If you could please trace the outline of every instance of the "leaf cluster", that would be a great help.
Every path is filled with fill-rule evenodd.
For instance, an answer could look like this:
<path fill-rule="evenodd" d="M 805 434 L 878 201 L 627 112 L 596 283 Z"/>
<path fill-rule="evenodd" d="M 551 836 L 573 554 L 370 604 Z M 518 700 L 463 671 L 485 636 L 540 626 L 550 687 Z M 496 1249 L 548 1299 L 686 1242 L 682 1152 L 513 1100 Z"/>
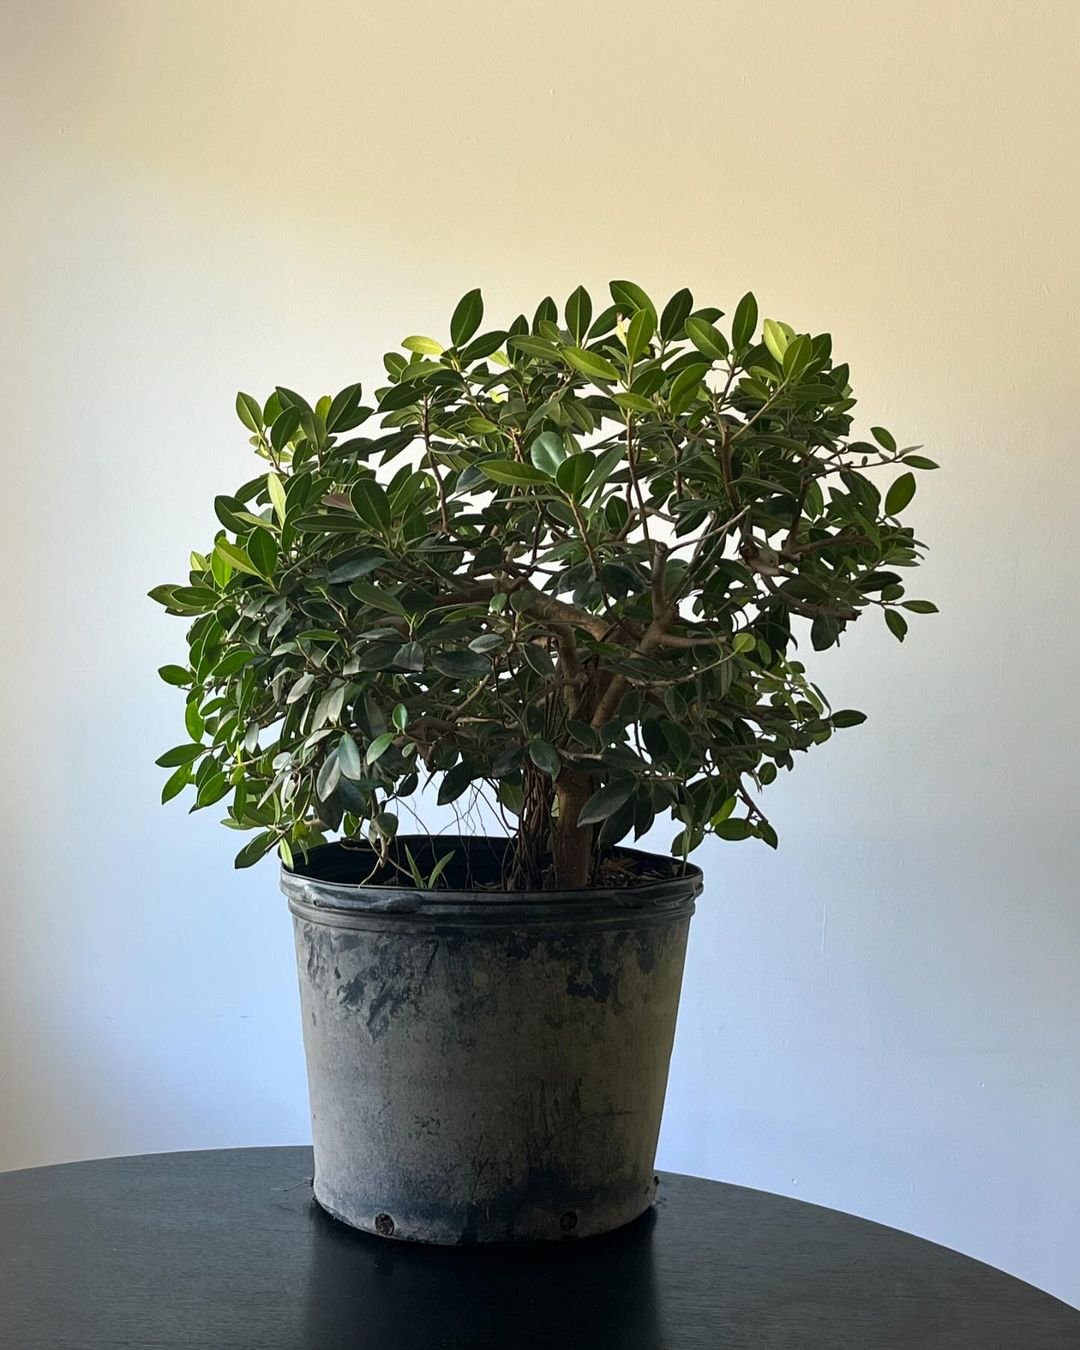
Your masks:
<path fill-rule="evenodd" d="M 366 401 L 359 383 L 313 402 L 282 386 L 262 400 L 240 393 L 235 408 L 263 468 L 213 507 L 219 528 L 180 583 L 156 587 L 151 596 L 188 622 L 186 664 L 162 667 L 161 676 L 185 692 L 185 739 L 157 761 L 171 771 L 162 798 L 193 791 L 195 810 L 226 801 L 226 825 L 254 833 L 236 860 L 246 866 L 277 845 L 285 859 L 332 833 L 367 837 L 385 852 L 408 801 L 433 774 L 443 804 L 478 794 L 513 822 L 572 832 L 591 857 L 668 813 L 678 825 L 671 849 L 683 858 L 709 834 L 777 842 L 756 795 L 803 752 L 864 715 L 831 708 L 798 653 L 831 648 L 866 610 L 879 610 L 894 637 L 904 640 L 908 614 L 934 611 L 929 601 L 907 599 L 903 574 L 921 559 L 921 544 L 900 518 L 931 461 L 877 426 L 868 441 L 851 437 L 853 400 L 847 365 L 833 360 L 831 339 L 759 317 L 754 295 L 743 296 L 730 319 L 681 290 L 660 309 L 636 283 L 616 280 L 602 309 L 579 287 L 560 310 L 551 298 L 503 328 L 485 329 L 481 292 L 471 290 L 453 310 L 447 342 L 416 334 L 384 358 L 385 374 Z M 893 473 L 883 493 L 873 471 Z"/>

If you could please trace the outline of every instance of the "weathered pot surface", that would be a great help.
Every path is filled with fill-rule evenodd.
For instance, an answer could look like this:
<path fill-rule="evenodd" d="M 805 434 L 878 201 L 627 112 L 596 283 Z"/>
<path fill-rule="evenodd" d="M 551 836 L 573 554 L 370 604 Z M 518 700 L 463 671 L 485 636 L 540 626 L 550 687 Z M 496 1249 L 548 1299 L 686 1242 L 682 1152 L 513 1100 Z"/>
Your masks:
<path fill-rule="evenodd" d="M 631 866 L 653 865 L 654 881 L 574 892 L 509 892 L 477 888 L 437 890 L 361 884 L 374 862 L 370 851 L 334 843 L 315 850 L 281 879 L 294 918 L 313 1128 L 316 1200 L 339 1220 L 383 1236 L 447 1244 L 575 1238 L 608 1231 L 641 1215 L 653 1201 L 655 1153 L 677 1013 L 688 925 L 701 884 L 701 871 L 633 850 L 617 851 Z M 406 840 L 425 875 L 438 854 L 459 850 L 459 864 L 444 879 L 468 886 L 461 863 L 500 853 L 505 840 L 444 838 Z"/>

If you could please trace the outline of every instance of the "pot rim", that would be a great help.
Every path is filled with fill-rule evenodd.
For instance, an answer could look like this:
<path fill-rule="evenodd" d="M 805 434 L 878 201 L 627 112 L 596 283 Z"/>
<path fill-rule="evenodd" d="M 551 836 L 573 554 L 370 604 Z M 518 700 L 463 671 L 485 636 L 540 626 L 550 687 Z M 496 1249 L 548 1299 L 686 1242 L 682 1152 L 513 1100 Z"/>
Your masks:
<path fill-rule="evenodd" d="M 399 919 L 412 921 L 491 926 L 556 923 L 594 923 L 635 926 L 652 921 L 663 923 L 692 914 L 704 882 L 701 868 L 686 862 L 682 874 L 621 887 L 608 885 L 564 891 L 508 891 L 469 889 L 421 890 L 410 884 L 392 886 L 324 880 L 317 875 L 319 860 L 357 850 L 338 841 L 310 849 L 307 863 L 281 868 L 280 885 L 295 916 L 336 926 L 357 927 Z M 506 845 L 506 838 L 483 836 L 401 836 L 402 843 L 428 844 L 432 837 L 449 845 Z M 616 853 L 629 858 L 668 861 L 663 855 L 622 847 Z"/>

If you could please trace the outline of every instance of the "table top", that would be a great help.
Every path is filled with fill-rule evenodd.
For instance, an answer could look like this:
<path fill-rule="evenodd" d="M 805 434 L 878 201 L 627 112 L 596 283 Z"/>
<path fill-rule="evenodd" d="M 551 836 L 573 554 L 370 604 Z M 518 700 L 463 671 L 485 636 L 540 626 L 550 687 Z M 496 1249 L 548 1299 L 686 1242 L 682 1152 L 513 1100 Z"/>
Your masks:
<path fill-rule="evenodd" d="M 0 1346 L 5 1350 L 463 1350 L 819 1350 L 968 1350 L 1080 1350 L 1080 1312 L 1009 1276 L 952 1251 L 870 1222 L 805 1203 L 718 1182 L 662 1173 L 657 1211 L 609 1236 L 541 1246 L 457 1249 L 423 1247 L 359 1234 L 326 1216 L 311 1199 L 311 1149 L 288 1147 L 161 1154 L 78 1163 L 0 1174 Z"/>

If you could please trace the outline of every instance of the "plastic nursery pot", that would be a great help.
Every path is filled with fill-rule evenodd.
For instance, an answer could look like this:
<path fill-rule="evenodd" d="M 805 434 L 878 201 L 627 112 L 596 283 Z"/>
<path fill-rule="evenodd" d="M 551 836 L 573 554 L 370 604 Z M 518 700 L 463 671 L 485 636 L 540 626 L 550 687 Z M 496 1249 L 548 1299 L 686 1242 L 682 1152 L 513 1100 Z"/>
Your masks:
<path fill-rule="evenodd" d="M 680 994 L 688 925 L 701 884 L 701 870 L 626 848 L 615 853 L 630 874 L 643 871 L 654 880 L 568 892 L 482 890 L 474 876 L 498 876 L 504 839 L 405 839 L 425 876 L 438 856 L 455 849 L 455 862 L 442 881 L 460 889 L 417 890 L 414 885 L 364 885 L 376 862 L 370 850 L 340 843 L 319 847 L 281 876 L 294 922 L 313 1129 L 316 1200 L 331 1214 L 356 1228 L 398 1239 L 454 1244 L 577 1238 L 609 1231 L 641 1215 L 655 1198 L 654 1162 Z"/>

